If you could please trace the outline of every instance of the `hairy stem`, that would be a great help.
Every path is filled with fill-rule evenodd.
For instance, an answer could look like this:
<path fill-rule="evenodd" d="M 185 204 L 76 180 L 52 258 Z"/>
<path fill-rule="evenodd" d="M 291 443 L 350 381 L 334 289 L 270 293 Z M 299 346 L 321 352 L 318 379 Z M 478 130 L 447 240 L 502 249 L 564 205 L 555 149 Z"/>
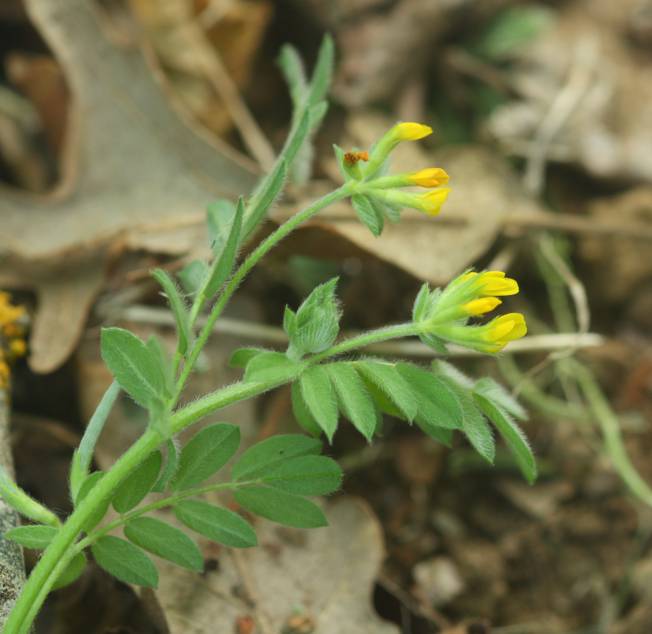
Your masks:
<path fill-rule="evenodd" d="M 394 339 L 412 336 L 419 334 L 420 330 L 419 325 L 411 323 L 407 323 L 397 325 L 389 326 L 365 333 L 345 340 L 320 353 L 309 358 L 308 361 L 312 364 L 318 363 L 328 358 L 336 356 L 374 344 Z"/>
<path fill-rule="evenodd" d="M 188 378 L 194 367 L 201 351 L 209 338 L 216 322 L 238 287 L 253 268 L 271 249 L 300 225 L 307 221 L 327 206 L 350 195 L 350 187 L 345 185 L 319 199 L 305 209 L 291 217 L 264 240 L 258 246 L 243 262 L 233 275 L 220 295 L 189 354 L 177 383 L 175 394 L 172 400 L 172 405 L 176 404 Z"/>

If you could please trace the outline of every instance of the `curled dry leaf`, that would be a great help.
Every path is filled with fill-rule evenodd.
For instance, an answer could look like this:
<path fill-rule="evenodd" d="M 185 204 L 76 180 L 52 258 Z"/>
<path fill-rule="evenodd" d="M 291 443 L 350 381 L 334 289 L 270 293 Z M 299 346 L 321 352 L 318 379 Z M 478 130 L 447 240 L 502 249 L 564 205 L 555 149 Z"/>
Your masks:
<path fill-rule="evenodd" d="M 382 533 L 378 522 L 365 505 L 351 498 L 340 498 L 325 508 L 330 525 L 327 529 L 297 532 L 263 521 L 256 525 L 260 547 L 242 551 L 219 551 L 219 570 L 199 576 L 161 562 L 162 572 L 158 598 L 169 624 L 171 634 L 206 634 L 210 632 L 232 632 L 242 617 L 253 618 L 260 634 L 274 634 L 282 631 L 291 619 L 300 616 L 314 624 L 313 634 L 398 634 L 398 628 L 381 620 L 373 610 L 370 600 L 374 583 L 383 555 Z"/>
<path fill-rule="evenodd" d="M 38 290 L 53 283 L 76 286 L 78 292 L 67 295 L 76 299 L 59 306 L 61 329 L 32 342 L 30 363 L 34 369 L 43 373 L 57 368 L 73 350 L 91 301 L 97 291 L 97 284 L 79 280 L 89 277 L 88 268 L 102 271 L 109 248 L 118 251 L 128 245 L 135 246 L 153 230 L 168 234 L 167 242 L 159 237 L 156 247 L 167 253 L 166 245 L 177 250 L 175 235 L 177 228 L 201 223 L 205 202 L 218 195 L 233 197 L 250 189 L 255 177 L 234 151 L 194 129 L 176 113 L 138 48 L 120 48 L 110 41 L 102 28 L 96 5 L 80 0 L 30 0 L 27 4 L 29 14 L 63 66 L 72 94 L 72 114 L 66 142 L 62 181 L 53 193 L 39 199 L 6 190 L 0 199 L 0 213 L 3 225 L 0 235 L 0 256 L 3 261 L 0 283 Z M 43 313 L 39 310 L 35 317 L 35 332 L 43 331 Z"/>
<path fill-rule="evenodd" d="M 601 240 L 587 236 L 581 239 L 579 251 L 588 266 L 589 284 L 595 285 L 599 297 L 608 302 L 623 302 L 634 297 L 644 284 L 652 279 L 652 262 L 649 242 L 615 235 L 613 237 Z M 647 225 L 652 228 L 652 187 L 640 186 L 617 196 L 596 199 L 589 206 L 588 210 L 595 224 L 608 223 L 615 217 L 624 225 L 634 222 L 641 226 Z M 605 279 L 609 280 L 608 284 L 603 283 Z"/>
<path fill-rule="evenodd" d="M 642 6 L 640 0 L 626 0 L 616 3 L 606 0 L 579 0 L 560 5 L 553 23 L 520 54 L 510 75 L 514 90 L 521 96 L 497 110 L 489 121 L 489 129 L 511 152 L 527 156 L 531 162 L 549 159 L 578 164 L 594 176 L 621 179 L 652 181 L 652 164 L 649 160 L 649 149 L 652 142 L 652 60 L 633 44 L 632 30 Z"/>

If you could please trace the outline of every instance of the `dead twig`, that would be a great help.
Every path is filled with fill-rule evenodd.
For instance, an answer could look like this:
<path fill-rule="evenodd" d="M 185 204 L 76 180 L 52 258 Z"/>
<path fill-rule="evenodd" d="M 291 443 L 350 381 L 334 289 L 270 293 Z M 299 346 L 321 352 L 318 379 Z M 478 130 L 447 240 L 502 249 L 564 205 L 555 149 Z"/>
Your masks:
<path fill-rule="evenodd" d="M 527 162 L 523 183 L 527 191 L 534 195 L 540 194 L 544 185 L 545 175 L 545 166 L 547 159 L 549 147 L 590 89 L 599 60 L 595 41 L 583 41 L 576 47 L 575 58 L 565 85 L 554 98 L 548 111 L 543 118 L 538 129 L 532 149 Z"/>

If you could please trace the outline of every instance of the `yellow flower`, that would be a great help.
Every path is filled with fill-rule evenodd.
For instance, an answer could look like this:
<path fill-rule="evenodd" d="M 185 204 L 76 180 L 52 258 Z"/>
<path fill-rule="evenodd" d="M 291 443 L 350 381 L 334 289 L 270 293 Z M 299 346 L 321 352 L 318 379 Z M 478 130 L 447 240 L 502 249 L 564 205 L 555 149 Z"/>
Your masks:
<path fill-rule="evenodd" d="M 503 349 L 508 342 L 521 338 L 527 333 L 527 328 L 525 320 L 521 313 L 509 313 L 494 319 L 482 329 L 482 339 L 488 344 L 487 349 L 488 352 L 497 352 Z"/>
<path fill-rule="evenodd" d="M 470 316 L 479 316 L 492 311 L 503 302 L 495 297 L 487 297 L 470 301 L 462 305 L 461 308 L 464 314 Z"/>
<path fill-rule="evenodd" d="M 396 125 L 393 131 L 398 139 L 402 141 L 410 140 L 411 141 L 419 140 L 430 135 L 433 131 L 431 127 L 423 124 L 412 122 L 403 122 Z"/>
<path fill-rule="evenodd" d="M 8 386 L 9 380 L 9 374 L 10 376 L 9 368 L 6 362 L 0 357 L 0 388 L 4 389 Z"/>
<path fill-rule="evenodd" d="M 9 344 L 9 350 L 10 354 L 14 357 L 20 357 L 25 355 L 27 349 L 26 342 L 22 339 L 12 339 Z"/>
<path fill-rule="evenodd" d="M 450 188 L 443 188 L 429 192 L 418 197 L 419 205 L 420 209 L 429 215 L 433 216 L 439 213 L 450 192 Z"/>
<path fill-rule="evenodd" d="M 463 275 L 459 278 L 460 284 L 474 278 L 477 278 L 474 287 L 479 294 L 486 296 L 504 296 L 517 294 L 519 291 L 518 283 L 514 279 L 506 277 L 504 272 L 500 271 L 487 271 L 482 273 L 470 272 Z"/>
<path fill-rule="evenodd" d="M 423 187 L 438 187 L 449 182 L 449 175 L 441 168 L 426 168 L 408 176 L 408 180 L 412 184 Z"/>

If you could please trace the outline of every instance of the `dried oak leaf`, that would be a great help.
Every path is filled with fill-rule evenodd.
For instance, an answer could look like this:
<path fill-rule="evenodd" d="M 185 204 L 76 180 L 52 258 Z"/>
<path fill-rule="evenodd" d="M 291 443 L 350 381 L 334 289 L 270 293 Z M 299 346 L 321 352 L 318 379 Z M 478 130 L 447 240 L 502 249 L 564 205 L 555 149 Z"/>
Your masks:
<path fill-rule="evenodd" d="M 0 199 L 2 226 L 0 234 L 1 284 L 34 289 L 39 299 L 32 341 L 30 365 L 37 372 L 50 372 L 60 365 L 75 347 L 90 306 L 103 281 L 102 271 L 109 251 L 147 246 L 150 233 L 157 233 L 156 247 L 162 252 L 179 251 L 175 231 L 193 225 L 199 226 L 206 201 L 218 195 L 233 197 L 250 189 L 255 179 L 245 163 L 232 149 L 194 128 L 176 111 L 137 46 L 111 42 L 96 4 L 80 0 L 29 0 L 26 4 L 30 16 L 64 68 L 74 98 L 63 160 L 61 183 L 47 196 L 38 198 L 4 190 Z M 55 294 L 54 285 L 63 290 Z"/>
<path fill-rule="evenodd" d="M 200 576 L 161 561 L 160 586 L 156 594 L 168 621 L 171 634 L 206 634 L 210 632 L 232 632 L 241 617 L 253 617 L 259 634 L 275 634 L 284 630 L 294 617 L 302 616 L 314 625 L 313 634 L 398 634 L 397 627 L 381 620 L 374 611 L 370 602 L 372 586 L 383 556 L 383 546 L 381 529 L 376 519 L 362 502 L 349 498 L 341 498 L 326 506 L 329 528 L 307 531 L 281 528 L 264 520 L 256 525 L 260 545 L 256 548 L 240 551 L 224 551 L 219 557 L 219 569 Z"/>
<path fill-rule="evenodd" d="M 610 0 L 577 0 L 559 6 L 554 23 L 519 54 L 509 76 L 518 98 L 497 109 L 489 120 L 489 129 L 511 151 L 531 157 L 542 151 L 550 158 L 559 162 L 577 164 L 595 177 L 652 182 L 652 164 L 649 159 L 649 149 L 652 142 L 652 60 L 633 45 L 632 32 L 642 6 L 640 0 L 625 0 L 615 3 Z"/>

